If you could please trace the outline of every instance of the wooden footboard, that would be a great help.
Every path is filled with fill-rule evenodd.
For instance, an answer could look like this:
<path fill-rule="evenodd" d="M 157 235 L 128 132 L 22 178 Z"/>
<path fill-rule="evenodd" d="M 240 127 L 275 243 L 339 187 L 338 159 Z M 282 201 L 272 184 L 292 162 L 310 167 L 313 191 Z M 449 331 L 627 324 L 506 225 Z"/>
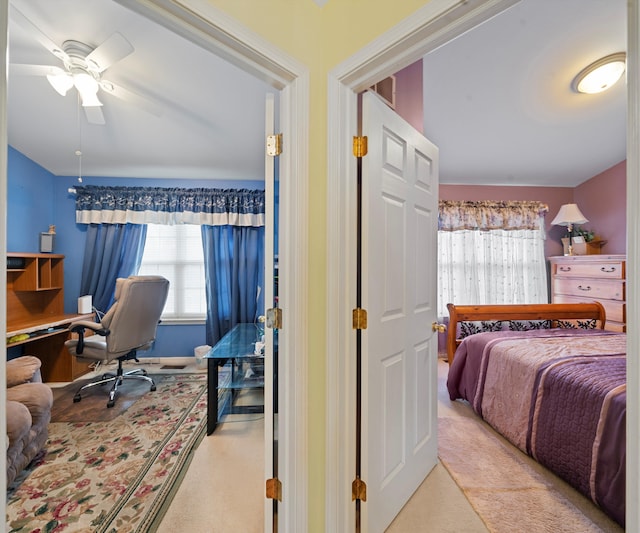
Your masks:
<path fill-rule="evenodd" d="M 447 354 L 449 365 L 453 362 L 455 351 L 461 340 L 458 336 L 458 326 L 459 322 L 502 321 L 533 321 L 546 320 L 550 321 L 550 327 L 559 327 L 563 322 L 583 319 L 596 320 L 599 328 L 604 329 L 606 319 L 604 307 L 597 301 L 589 303 L 550 304 L 474 305 L 456 305 L 449 303 L 447 307 L 449 311 L 449 323 L 447 329 Z"/>

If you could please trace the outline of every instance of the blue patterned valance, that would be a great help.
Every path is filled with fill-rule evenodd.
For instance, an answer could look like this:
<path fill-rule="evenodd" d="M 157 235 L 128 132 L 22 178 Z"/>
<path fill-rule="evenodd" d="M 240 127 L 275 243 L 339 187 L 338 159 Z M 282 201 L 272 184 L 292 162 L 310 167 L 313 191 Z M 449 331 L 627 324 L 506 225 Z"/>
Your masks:
<path fill-rule="evenodd" d="M 151 223 L 172 225 L 177 224 L 251 226 L 255 227 L 264 226 L 265 216 L 265 199 L 263 190 L 199 188 L 194 189 L 149 187 L 124 187 L 76 186 L 76 222 L 84 224 L 122 224 L 126 223 L 141 224 Z"/>

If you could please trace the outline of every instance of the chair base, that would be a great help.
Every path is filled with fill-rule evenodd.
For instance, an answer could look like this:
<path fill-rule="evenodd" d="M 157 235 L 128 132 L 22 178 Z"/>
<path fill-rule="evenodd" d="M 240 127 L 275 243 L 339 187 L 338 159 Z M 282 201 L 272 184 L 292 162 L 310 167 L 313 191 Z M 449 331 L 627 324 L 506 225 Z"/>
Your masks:
<path fill-rule="evenodd" d="M 154 380 L 147 375 L 147 371 L 143 369 L 136 369 L 124 372 L 122 366 L 122 360 L 118 360 L 118 368 L 116 373 L 104 373 L 100 379 L 84 385 L 77 391 L 73 398 L 74 403 L 81 401 L 82 397 L 81 393 L 85 390 L 103 384 L 114 382 L 109 392 L 109 399 L 107 403 L 108 408 L 115 406 L 115 395 L 123 381 L 127 379 L 131 379 L 147 381 L 150 385 L 150 391 L 156 391 L 156 386 Z"/>

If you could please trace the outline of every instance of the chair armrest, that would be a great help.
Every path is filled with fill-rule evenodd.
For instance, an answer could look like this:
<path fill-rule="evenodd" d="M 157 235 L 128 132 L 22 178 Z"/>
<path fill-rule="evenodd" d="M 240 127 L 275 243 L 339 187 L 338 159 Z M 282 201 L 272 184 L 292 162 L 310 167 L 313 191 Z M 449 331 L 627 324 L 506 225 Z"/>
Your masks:
<path fill-rule="evenodd" d="M 76 347 L 76 354 L 81 355 L 84 350 L 84 333 L 85 329 L 89 329 L 95 333 L 102 336 L 106 336 L 110 334 L 110 330 L 97 323 L 90 321 L 76 321 L 69 327 L 69 331 L 78 334 L 78 339 Z"/>
<path fill-rule="evenodd" d="M 91 329 L 95 333 L 103 336 L 107 336 L 110 332 L 109 329 L 105 328 L 100 324 L 95 322 L 84 320 L 74 322 L 69 326 L 69 330 L 74 333 L 83 334 L 85 329 Z"/>

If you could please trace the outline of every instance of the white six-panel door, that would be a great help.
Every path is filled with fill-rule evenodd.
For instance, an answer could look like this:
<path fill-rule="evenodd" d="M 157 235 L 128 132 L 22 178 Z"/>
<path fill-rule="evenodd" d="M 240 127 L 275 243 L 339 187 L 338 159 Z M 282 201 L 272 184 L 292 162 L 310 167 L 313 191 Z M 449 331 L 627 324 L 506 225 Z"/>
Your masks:
<path fill-rule="evenodd" d="M 362 504 L 362 531 L 383 532 L 437 462 L 437 337 L 431 329 L 436 319 L 436 246 L 438 203 L 438 149 L 381 101 L 377 95 L 368 92 L 363 95 L 362 132 L 368 139 L 368 154 L 363 159 L 363 307 L 368 311 L 368 325 L 363 335 L 363 466 L 362 477 L 367 485 L 367 501 Z"/>

